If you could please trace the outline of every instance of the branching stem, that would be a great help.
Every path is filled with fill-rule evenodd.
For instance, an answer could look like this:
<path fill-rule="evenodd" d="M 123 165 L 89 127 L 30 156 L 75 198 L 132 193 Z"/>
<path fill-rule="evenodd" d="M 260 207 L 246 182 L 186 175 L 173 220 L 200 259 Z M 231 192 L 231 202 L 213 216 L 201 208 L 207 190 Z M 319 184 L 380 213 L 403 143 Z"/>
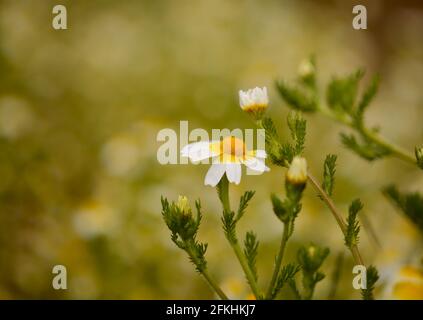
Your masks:
<path fill-rule="evenodd" d="M 222 300 L 228 300 L 228 298 L 226 295 L 218 285 L 214 279 L 209 273 L 207 269 L 207 268 L 202 267 L 199 271 L 198 269 L 199 272 L 205 279 L 210 286 Z M 187 252 L 193 262 L 198 266 L 198 262 L 196 256 L 192 251 L 192 247 L 188 246 L 187 248 Z"/>
<path fill-rule="evenodd" d="M 416 160 L 414 156 L 410 153 L 402 148 L 388 141 L 384 138 L 379 135 L 374 131 L 370 130 L 365 127 L 360 127 L 360 130 L 349 117 L 343 116 L 334 112 L 330 108 L 320 106 L 317 110 L 324 115 L 332 119 L 345 125 L 362 134 L 366 138 L 376 144 L 388 150 L 391 154 L 404 161 L 416 165 Z"/>
<path fill-rule="evenodd" d="M 347 227 L 341 215 L 330 197 L 323 189 L 317 181 L 315 177 L 308 172 L 308 179 L 314 188 L 320 195 L 325 203 L 328 207 L 332 213 L 340 228 L 345 237 L 346 233 Z M 355 244 L 350 249 L 353 257 L 356 264 L 360 265 L 364 265 L 364 263 L 358 248 Z"/>

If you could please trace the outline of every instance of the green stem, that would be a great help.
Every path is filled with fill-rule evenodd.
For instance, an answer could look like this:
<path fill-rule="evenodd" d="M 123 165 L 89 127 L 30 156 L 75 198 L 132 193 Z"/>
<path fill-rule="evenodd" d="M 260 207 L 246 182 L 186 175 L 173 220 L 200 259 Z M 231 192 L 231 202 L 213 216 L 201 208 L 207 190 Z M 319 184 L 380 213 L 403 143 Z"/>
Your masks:
<path fill-rule="evenodd" d="M 240 247 L 238 242 L 231 242 L 231 245 L 237 257 L 246 276 L 248 283 L 249 283 L 254 295 L 255 295 L 256 299 L 261 299 L 261 295 L 259 290 L 253 273 L 249 266 L 248 262 L 245 256 Z"/>
<path fill-rule="evenodd" d="M 228 240 L 237 257 L 246 277 L 249 284 L 256 298 L 256 299 L 260 299 L 261 295 L 256 282 L 254 274 L 251 269 L 245 256 L 238 242 L 237 238 L 233 239 L 227 237 Z M 219 190 L 218 189 L 219 196 L 223 206 L 224 211 L 228 213 L 231 212 L 230 204 L 229 199 L 229 182 L 225 174 L 220 181 L 218 186 Z"/>
<path fill-rule="evenodd" d="M 416 165 L 416 159 L 412 154 L 398 146 L 388 141 L 376 133 L 364 127 L 359 129 L 350 118 L 337 114 L 328 108 L 326 107 L 319 107 L 318 109 L 321 113 L 330 118 L 345 125 L 362 134 L 366 138 L 374 143 L 379 145 L 386 149 L 392 154 L 402 160 Z"/>
<path fill-rule="evenodd" d="M 213 278 L 210 275 L 207 270 L 203 270 L 202 274 L 211 287 L 212 287 L 219 297 L 223 300 L 228 300 L 228 298 L 226 295 L 217 284 Z"/>
<path fill-rule="evenodd" d="M 383 147 L 389 151 L 400 159 L 407 162 L 411 163 L 415 165 L 416 164 L 416 160 L 414 156 L 400 147 L 393 144 L 374 132 L 369 130 L 365 127 L 362 132 L 368 139 L 377 144 Z"/>
<path fill-rule="evenodd" d="M 231 212 L 229 197 L 229 182 L 226 176 L 226 174 L 225 173 L 218 185 L 219 191 L 218 190 L 220 200 L 221 200 L 224 211 L 229 212 Z"/>
<path fill-rule="evenodd" d="M 271 299 L 274 288 L 278 277 L 285 250 L 286 245 L 289 238 L 289 225 L 288 223 L 284 225 L 284 228 L 281 240 L 279 251 L 275 261 L 274 269 L 270 284 L 269 285 L 266 296 L 266 299 Z"/>
<path fill-rule="evenodd" d="M 205 279 L 210 286 L 222 300 L 228 300 L 228 298 L 226 295 L 218 285 L 214 279 L 209 273 L 206 267 L 200 268 L 197 266 L 201 265 L 198 261 L 196 256 L 192 251 L 192 246 L 188 243 L 186 250 L 191 259 L 195 264 L 196 265 L 199 272 Z"/>
<path fill-rule="evenodd" d="M 308 172 L 308 179 L 317 192 L 320 194 L 323 200 L 330 210 L 335 218 L 340 228 L 344 235 L 346 235 L 347 227 L 345 223 L 329 195 L 325 192 L 315 178 Z M 351 252 L 356 264 L 365 266 L 362 258 L 358 248 L 355 244 L 350 249 Z"/>

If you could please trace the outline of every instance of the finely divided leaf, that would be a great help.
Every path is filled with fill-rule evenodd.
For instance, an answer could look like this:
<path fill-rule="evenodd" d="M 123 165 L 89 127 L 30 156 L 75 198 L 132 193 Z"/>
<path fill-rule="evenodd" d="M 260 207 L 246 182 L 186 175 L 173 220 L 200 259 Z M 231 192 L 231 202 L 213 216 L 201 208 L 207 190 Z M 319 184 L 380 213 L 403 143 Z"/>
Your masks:
<path fill-rule="evenodd" d="M 360 227 L 359 222 L 357 218 L 358 213 L 363 207 L 363 205 L 360 199 L 355 199 L 351 204 L 349 208 L 349 214 L 347 220 L 347 228 L 345 236 L 345 243 L 347 247 L 352 248 L 352 246 L 357 245 L 359 240 L 359 235 Z"/>
<path fill-rule="evenodd" d="M 324 164 L 324 168 L 323 179 L 322 187 L 326 193 L 330 196 L 332 196 L 333 192 L 335 176 L 336 168 L 336 163 L 337 157 L 336 155 L 328 154 L 326 157 Z"/>

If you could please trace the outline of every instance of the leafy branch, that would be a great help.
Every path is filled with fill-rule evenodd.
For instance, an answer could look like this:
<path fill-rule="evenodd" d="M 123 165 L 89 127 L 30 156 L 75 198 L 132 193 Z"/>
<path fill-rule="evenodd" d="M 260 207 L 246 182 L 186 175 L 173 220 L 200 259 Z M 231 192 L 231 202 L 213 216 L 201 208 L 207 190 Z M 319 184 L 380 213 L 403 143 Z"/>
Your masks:
<path fill-rule="evenodd" d="M 271 299 L 275 299 L 278 294 L 283 287 L 288 283 L 295 280 L 294 278 L 297 273 L 301 270 L 301 266 L 297 264 L 294 264 L 290 263 L 282 267 L 282 268 L 276 282 L 276 284 L 272 291 L 272 292 L 269 298 Z"/>
<path fill-rule="evenodd" d="M 196 271 L 202 275 L 208 283 L 215 291 L 221 299 L 229 299 L 217 284 L 208 271 L 205 255 L 207 248 L 207 243 L 198 242 L 196 238 L 202 217 L 200 201 L 196 201 L 197 218 L 193 218 L 191 210 L 189 206 L 188 201 L 185 197 L 179 197 L 178 202 L 174 202 L 170 203 L 166 198 L 162 197 L 161 199 L 162 207 L 162 215 L 165 222 L 171 232 L 171 239 L 178 247 L 186 252 L 191 262 L 195 265 Z"/>
<path fill-rule="evenodd" d="M 298 262 L 301 266 L 302 274 L 303 275 L 302 282 L 304 290 L 303 297 L 304 299 L 309 300 L 312 298 L 315 288 L 316 284 L 325 278 L 325 275 L 319 270 L 324 261 L 329 254 L 329 248 L 324 248 L 317 246 L 313 244 L 309 244 L 300 248 L 297 253 L 297 258 Z"/>
<path fill-rule="evenodd" d="M 329 118 L 345 125 L 355 131 L 356 135 L 348 135 L 344 133 L 341 136 L 343 144 L 358 155 L 363 158 L 370 161 L 382 158 L 391 155 L 395 156 L 407 162 L 414 164 L 423 169 L 423 152 L 415 152 L 415 156 L 399 147 L 388 141 L 379 134 L 377 128 L 370 128 L 365 125 L 365 113 L 373 100 L 378 90 L 379 78 L 377 75 L 373 77 L 361 96 L 359 94 L 359 85 L 364 75 L 363 70 L 358 70 L 344 77 L 333 77 L 327 86 L 325 103 L 322 103 L 319 98 L 319 93 L 316 84 L 312 85 L 304 81 L 304 76 L 309 77 L 316 78 L 316 66 L 313 58 L 308 63 L 312 65 L 309 73 L 305 75 L 301 75 L 295 86 L 284 81 L 278 81 L 276 84 L 277 90 L 288 106 L 295 110 L 312 113 L 318 112 Z M 416 150 L 420 150 L 416 146 Z"/>

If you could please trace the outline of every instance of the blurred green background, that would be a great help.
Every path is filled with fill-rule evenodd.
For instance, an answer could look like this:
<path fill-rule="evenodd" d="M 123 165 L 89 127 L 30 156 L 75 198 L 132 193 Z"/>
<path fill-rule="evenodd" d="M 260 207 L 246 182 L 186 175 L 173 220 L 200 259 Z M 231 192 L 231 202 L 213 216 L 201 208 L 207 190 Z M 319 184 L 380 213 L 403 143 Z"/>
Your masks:
<path fill-rule="evenodd" d="M 175 199 L 180 194 L 187 195 L 192 202 L 201 197 L 205 214 L 199 237 L 210 245 L 207 254 L 210 270 L 232 298 L 246 298 L 248 294 L 240 268 L 225 239 L 220 224 L 220 208 L 215 190 L 202 184 L 208 166 L 178 165 L 161 166 L 156 159 L 158 131 L 164 128 L 179 129 L 179 120 L 188 120 L 191 128 L 252 128 L 252 122 L 238 107 L 237 90 L 266 85 L 270 91 L 270 112 L 288 139 L 285 127 L 286 108 L 274 89 L 274 79 L 296 77 L 299 62 L 311 54 L 317 56 L 320 84 L 326 83 L 334 73 L 340 75 L 360 67 L 367 69 L 366 82 L 375 71 L 382 77 L 380 92 L 369 111 L 368 123 L 381 126 L 382 135 L 410 150 L 423 141 L 423 3 L 419 1 L 264 1 L 218 0 L 211 1 L 83 0 L 44 1 L 0 0 L 0 298 L 62 298 L 172 299 L 216 298 L 204 282 L 195 272 L 184 253 L 175 247 L 161 217 L 160 195 Z M 326 152 L 339 154 L 335 200 L 344 212 L 353 198 L 359 197 L 364 201 L 366 219 L 372 225 L 379 244 L 366 232 L 362 232 L 361 245 L 365 260 L 378 266 L 382 276 L 377 298 L 396 298 L 393 288 L 401 277 L 399 270 L 405 266 L 418 266 L 422 253 L 422 241 L 414 227 L 389 204 L 380 192 L 381 187 L 394 181 L 403 190 L 423 190 L 423 175 L 395 158 L 368 163 L 342 148 L 338 136 L 341 127 L 318 115 L 310 116 L 306 153 L 311 171 L 319 175 Z M 327 299 L 331 286 L 331 276 L 340 254 L 344 253 L 341 282 L 334 297 L 346 299 L 361 297 L 351 286 L 352 261 L 344 248 L 341 234 L 330 214 L 311 189 L 307 189 L 303 212 L 299 216 L 294 236 L 288 247 L 288 260 L 294 260 L 298 244 L 312 242 L 330 247 L 332 253 L 323 266 L 328 278 L 317 286 L 316 298 Z M 271 211 L 270 192 L 283 193 L 283 169 L 271 167 L 272 171 L 261 176 L 243 176 L 241 185 L 232 187 L 234 202 L 247 188 L 258 191 L 238 231 L 255 229 L 261 242 L 258 259 L 259 283 L 263 286 L 269 281 L 282 227 Z M 357 31 L 352 28 L 352 6 L 363 3 L 368 9 L 368 30 Z M 68 12 L 68 30 L 54 30 L 51 25 L 53 7 L 56 3 L 66 5 Z M 66 265 L 68 274 L 68 291 L 54 290 L 51 285 L 53 265 Z"/>

